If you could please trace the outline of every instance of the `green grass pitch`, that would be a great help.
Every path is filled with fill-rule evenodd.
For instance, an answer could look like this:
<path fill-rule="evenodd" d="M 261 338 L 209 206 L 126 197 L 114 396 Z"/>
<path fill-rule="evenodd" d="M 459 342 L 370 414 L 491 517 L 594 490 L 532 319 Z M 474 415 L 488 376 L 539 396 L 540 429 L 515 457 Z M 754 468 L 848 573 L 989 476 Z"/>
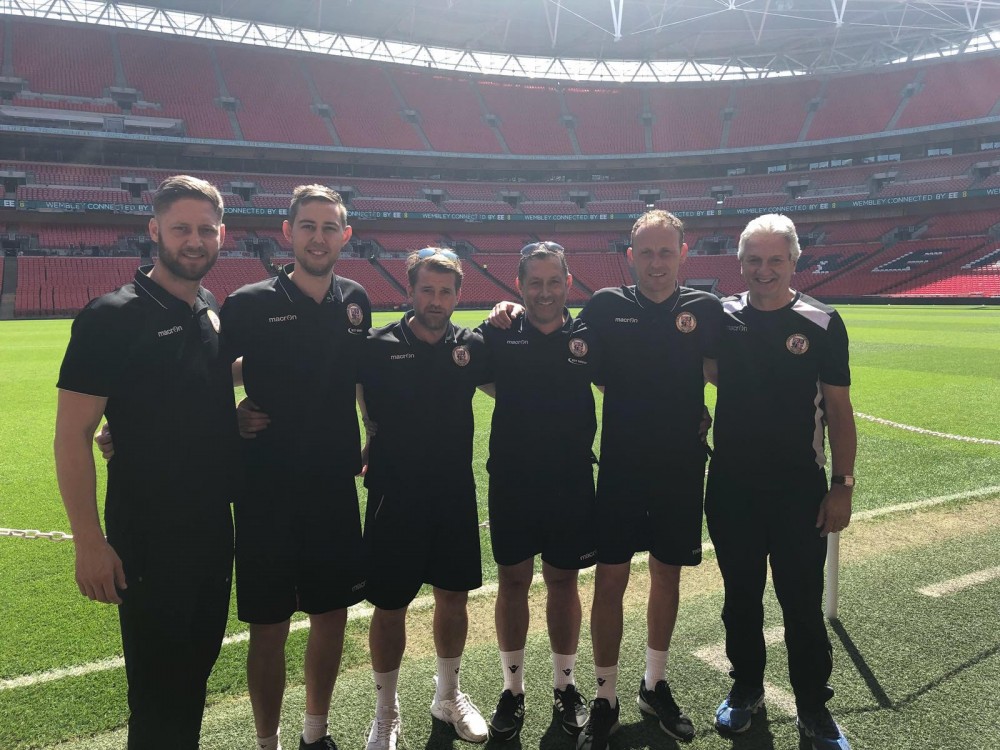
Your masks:
<path fill-rule="evenodd" d="M 887 750 L 922 747 L 955 748 L 1000 746 L 989 707 L 1000 679 L 1000 645 L 996 625 L 997 579 L 936 600 L 914 592 L 917 587 L 1000 565 L 1000 526 L 991 520 L 955 530 L 948 523 L 971 508 L 990 520 L 1000 508 L 1000 445 L 960 441 L 860 419 L 855 511 L 876 510 L 926 498 L 961 496 L 925 514 L 941 530 L 920 541 L 898 527 L 899 513 L 846 532 L 843 543 L 862 538 L 866 547 L 842 561 L 841 620 L 834 631 L 837 695 L 832 706 L 856 748 Z M 115 610 L 81 598 L 73 581 L 73 543 L 0 537 L 0 749 L 41 748 L 63 743 L 72 748 L 122 747 L 125 712 L 124 673 L 120 667 L 100 668 L 100 663 L 121 654 Z M 851 339 L 854 408 L 858 412 L 931 432 L 1000 441 L 1000 308 L 841 306 Z M 69 531 L 55 482 L 52 453 L 56 377 L 69 332 L 69 321 L 11 321 L 0 323 L 0 391 L 2 395 L 0 497 L 0 528 Z M 751 733 L 734 743 L 711 731 L 711 713 L 729 685 L 727 676 L 696 655 L 722 641 L 720 590 L 708 585 L 686 592 L 668 670 L 676 693 L 700 731 L 692 748 L 795 748 L 793 718 L 776 705 Z M 252 731 L 243 665 L 247 645 L 240 641 L 225 647 L 212 677 L 203 748 L 245 748 L 251 745 Z M 332 727 L 342 749 L 363 744 L 372 710 L 365 617 L 350 622 Z M 447 747 L 454 737 L 431 723 L 426 709 L 431 697 L 434 662 L 425 632 L 414 626 L 401 688 L 407 746 Z M 640 718 L 632 694 L 641 672 L 644 643 L 644 608 L 636 604 L 627 612 L 620 683 L 624 730 L 612 740 L 612 748 L 675 747 L 671 740 Z M 500 678 L 492 627 L 492 596 L 486 595 L 470 608 L 474 623 L 462 683 L 487 714 L 499 694 Z M 570 749 L 571 741 L 549 727 L 549 655 L 543 624 L 536 616 L 529 639 L 529 714 L 521 745 Z M 293 748 L 303 706 L 301 659 L 306 634 L 299 630 L 290 637 L 285 746 Z M 476 472 L 480 490 L 480 516 L 485 519 L 485 460 L 491 401 L 478 394 Z M 787 690 L 782 648 L 771 648 L 768 682 Z M 592 696 L 589 640 L 585 636 L 580 651 L 581 690 Z M 494 582 L 496 575 L 484 529 L 484 578 Z M 483 312 L 459 311 L 455 320 L 468 326 L 481 322 Z M 773 600 L 769 599 L 769 627 L 781 625 Z M 696 576 L 708 575 L 716 564 L 710 554 Z M 229 634 L 246 630 L 232 614 Z M 83 674 L 49 673 L 78 667 L 89 669 Z M 582 578 L 586 601 L 593 578 Z M 630 591 L 630 601 L 641 602 L 642 590 Z M 377 325 L 396 316 L 377 315 Z"/>

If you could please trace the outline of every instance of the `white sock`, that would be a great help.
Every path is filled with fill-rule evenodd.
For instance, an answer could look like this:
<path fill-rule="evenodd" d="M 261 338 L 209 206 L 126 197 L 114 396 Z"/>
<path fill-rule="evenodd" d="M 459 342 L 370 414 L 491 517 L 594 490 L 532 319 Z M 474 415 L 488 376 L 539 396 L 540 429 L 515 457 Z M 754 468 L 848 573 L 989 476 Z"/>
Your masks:
<path fill-rule="evenodd" d="M 264 738 L 258 737 L 256 738 L 257 746 L 257 750 L 281 750 L 280 741 L 280 728 L 277 734 Z"/>
<path fill-rule="evenodd" d="M 658 651 L 647 646 L 644 678 L 646 689 L 653 690 L 658 682 L 666 679 L 666 669 L 668 658 L 668 651 Z"/>
<path fill-rule="evenodd" d="M 303 740 L 308 744 L 317 741 L 328 734 L 328 714 L 316 715 L 307 712 L 304 717 L 302 735 Z"/>
<path fill-rule="evenodd" d="M 382 708 L 393 707 L 394 708 L 397 702 L 397 690 L 399 674 L 399 668 L 385 673 L 372 672 L 376 689 L 376 710 Z"/>
<path fill-rule="evenodd" d="M 516 651 L 500 652 L 500 658 L 503 669 L 503 689 L 511 691 L 515 696 L 524 693 L 523 669 L 525 652 L 524 648 Z"/>
<path fill-rule="evenodd" d="M 569 655 L 557 654 L 553 652 L 552 656 L 554 680 L 554 688 L 562 690 L 571 684 L 575 685 L 575 665 L 577 657 L 576 653 Z"/>
<path fill-rule="evenodd" d="M 613 707 L 617 701 L 616 691 L 619 666 L 616 664 L 609 667 L 595 666 L 595 675 L 598 687 L 597 688 L 596 698 L 604 698 L 610 701 Z"/>
<path fill-rule="evenodd" d="M 437 663 L 436 700 L 454 700 L 459 690 L 459 674 L 461 662 L 461 656 L 451 658 L 437 657 Z"/>

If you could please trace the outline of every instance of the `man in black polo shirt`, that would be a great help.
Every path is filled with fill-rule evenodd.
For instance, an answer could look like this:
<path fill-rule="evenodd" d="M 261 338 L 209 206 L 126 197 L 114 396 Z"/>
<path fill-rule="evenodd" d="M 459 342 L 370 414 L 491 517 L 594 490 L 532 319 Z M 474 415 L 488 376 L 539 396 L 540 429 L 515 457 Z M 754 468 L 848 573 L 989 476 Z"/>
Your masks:
<path fill-rule="evenodd" d="M 408 277 L 413 310 L 396 323 L 372 331 L 366 343 L 361 374 L 366 417 L 378 425 L 370 442 L 365 483 L 368 493 L 364 535 L 369 566 L 366 598 L 375 606 L 369 637 L 377 699 L 376 714 L 368 739 L 367 750 L 395 750 L 400 730 L 397 685 L 405 643 L 405 618 L 408 606 L 424 583 L 432 584 L 435 598 L 434 637 L 437 654 L 436 690 L 430 713 L 453 726 L 459 737 L 475 743 L 487 740 L 487 723 L 459 686 L 459 669 L 468 629 L 467 592 L 480 587 L 482 579 L 476 491 L 471 464 L 474 428 L 472 399 L 477 387 L 489 381 L 489 363 L 481 335 L 453 325 L 449 319 L 459 300 L 463 272 L 456 256 L 449 250 L 426 248 L 409 256 Z"/>
<path fill-rule="evenodd" d="M 661 728 L 673 738 L 688 742 L 695 735 L 692 723 L 676 704 L 665 676 L 668 651 L 677 615 L 681 569 L 701 562 L 701 544 L 705 449 L 699 435 L 704 409 L 704 361 L 715 356 L 721 310 L 715 296 L 677 285 L 679 269 L 687 254 L 682 221 L 666 211 L 649 211 L 634 224 L 627 254 L 635 273 L 637 285 L 599 290 L 580 314 L 602 341 L 604 366 L 598 383 L 604 386 L 601 456 L 597 493 L 598 560 L 591 624 L 598 688 L 589 723 L 578 744 L 585 750 L 604 750 L 609 734 L 618 727 L 619 707 L 615 689 L 623 624 L 623 599 L 634 553 L 649 550 L 650 589 L 647 612 L 646 670 L 636 699 L 641 710 L 659 718 Z"/>
<path fill-rule="evenodd" d="M 620 707 L 617 697 L 618 661 L 623 628 L 623 599 L 630 572 L 630 560 L 636 552 L 649 550 L 650 590 L 647 611 L 646 669 L 636 699 L 641 710 L 657 717 L 664 732 L 686 742 L 694 737 L 693 723 L 677 706 L 666 679 L 667 654 L 677 615 L 681 567 L 700 564 L 705 448 L 700 436 L 704 410 L 704 365 L 715 354 L 722 309 L 715 296 L 677 285 L 678 271 L 687 254 L 682 221 L 666 211 L 656 210 L 642 215 L 633 226 L 628 256 L 636 277 L 636 285 L 598 290 L 580 314 L 602 346 L 602 367 L 596 382 L 604 391 L 600 467 L 598 479 L 596 520 L 598 557 L 591 625 L 598 687 L 586 728 L 577 741 L 581 750 L 605 750 L 609 735 L 619 728 Z M 505 323 L 502 306 L 498 306 L 490 322 Z"/>
<path fill-rule="evenodd" d="M 77 316 L 60 373 L 55 448 L 57 473 L 76 548 L 76 577 L 81 593 L 96 601 L 118 604 L 130 707 L 128 747 L 135 750 L 197 748 L 208 677 L 219 652 L 227 620 L 233 545 L 230 505 L 238 445 L 230 362 L 220 350 L 218 305 L 200 281 L 216 261 L 224 236 L 222 197 L 212 185 L 183 175 L 163 181 L 154 197 L 149 232 L 159 251 L 155 265 L 138 269 L 133 282 L 93 301 Z M 106 540 L 99 522 L 91 438 L 103 414 L 115 433 L 117 453 L 109 464 L 105 508 Z"/>
<path fill-rule="evenodd" d="M 783 215 L 765 215 L 749 223 L 740 238 L 738 254 L 749 292 L 724 300 L 725 319 L 717 366 L 707 371 L 719 387 L 714 432 L 715 450 L 706 491 L 706 516 L 725 586 L 724 620 L 727 654 L 732 664 L 733 687 L 716 712 L 716 727 L 733 734 L 745 731 L 764 699 L 763 682 L 765 659 L 763 595 L 769 559 L 775 592 L 783 613 L 790 680 L 795 695 L 799 733 L 817 750 L 847 750 L 848 744 L 825 704 L 834 693 L 827 683 L 832 671 L 832 651 L 822 614 L 823 579 L 827 534 L 840 532 L 850 523 L 856 432 L 849 392 L 848 335 L 837 311 L 789 287 L 800 251 L 794 223 Z M 824 425 L 829 442 L 833 476 L 828 490 L 825 472 Z"/>
<path fill-rule="evenodd" d="M 577 585 L 578 571 L 595 563 L 593 444 L 597 426 L 592 384 L 600 365 L 600 346 L 586 324 L 570 315 L 565 305 L 572 281 L 561 246 L 543 241 L 522 248 L 516 283 L 525 305 L 525 314 L 517 317 L 507 331 L 485 324 L 480 329 L 492 359 L 496 402 L 493 413 L 488 468 L 490 475 L 489 498 L 490 532 L 499 585 L 495 614 L 504 688 L 489 725 L 493 739 L 511 740 L 520 731 L 524 716 L 524 657 L 529 618 L 528 597 L 536 554 L 542 554 L 542 569 L 547 591 L 547 622 L 553 662 L 555 711 L 563 729 L 576 736 L 588 720 L 584 701 L 575 688 L 574 672 L 582 615 Z"/>
<path fill-rule="evenodd" d="M 355 404 L 355 385 L 361 352 L 371 321 L 369 298 L 361 286 L 334 273 L 335 261 L 352 234 L 340 195 L 322 185 L 296 187 L 282 232 L 293 247 L 295 263 L 280 270 L 276 277 L 240 288 L 227 299 L 222 311 L 226 349 L 232 359 L 242 358 L 242 380 L 263 429 L 243 443 L 247 488 L 235 505 L 238 614 L 251 627 L 247 668 L 259 750 L 276 750 L 285 678 L 285 645 L 293 612 L 308 612 L 311 625 L 305 659 L 306 709 L 299 749 L 336 748 L 326 729 L 331 698 L 340 663 L 348 607 L 364 598 L 365 578 L 359 509 L 354 477 L 361 469 L 360 439 Z"/>

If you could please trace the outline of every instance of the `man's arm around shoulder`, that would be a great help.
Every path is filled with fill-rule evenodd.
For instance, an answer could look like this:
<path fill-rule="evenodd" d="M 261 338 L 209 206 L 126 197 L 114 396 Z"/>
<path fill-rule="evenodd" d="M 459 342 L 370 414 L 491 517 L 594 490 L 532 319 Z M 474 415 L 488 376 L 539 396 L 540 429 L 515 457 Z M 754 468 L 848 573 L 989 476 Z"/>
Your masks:
<path fill-rule="evenodd" d="M 91 441 L 105 409 L 107 398 L 59 389 L 54 448 L 58 482 L 73 534 L 76 553 L 76 579 L 80 592 L 92 600 L 108 603 L 121 604 L 115 587 L 126 589 L 126 582 L 121 560 L 105 538 L 98 515 L 96 495 L 96 474 Z"/>

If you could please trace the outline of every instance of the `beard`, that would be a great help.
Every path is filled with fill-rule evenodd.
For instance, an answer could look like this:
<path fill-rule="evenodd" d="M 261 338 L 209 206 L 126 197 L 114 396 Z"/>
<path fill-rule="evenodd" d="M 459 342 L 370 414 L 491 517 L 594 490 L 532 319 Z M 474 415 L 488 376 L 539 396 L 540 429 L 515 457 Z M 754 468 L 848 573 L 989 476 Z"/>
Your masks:
<path fill-rule="evenodd" d="M 157 242 L 157 262 L 164 267 L 177 278 L 189 281 L 199 281 L 204 278 L 215 264 L 218 258 L 218 252 L 214 256 L 207 253 L 200 266 L 191 267 L 184 265 L 180 257 L 180 251 L 174 252 L 166 249 L 162 243 Z"/>

